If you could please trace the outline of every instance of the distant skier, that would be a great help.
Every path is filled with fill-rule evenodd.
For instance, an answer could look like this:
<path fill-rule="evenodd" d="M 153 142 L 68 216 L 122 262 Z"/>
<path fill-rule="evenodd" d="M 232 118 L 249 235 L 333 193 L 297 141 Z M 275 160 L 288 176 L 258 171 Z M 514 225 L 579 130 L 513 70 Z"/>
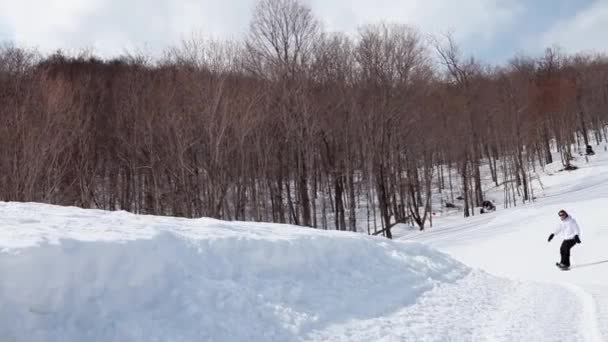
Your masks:
<path fill-rule="evenodd" d="M 558 214 L 560 218 L 560 222 L 556 230 L 549 236 L 548 241 L 550 242 L 556 234 L 563 234 L 563 241 L 560 248 L 561 260 L 560 262 L 555 264 L 561 269 L 566 271 L 570 266 L 570 249 L 575 245 L 582 242 L 579 237 L 580 233 L 580 229 L 575 219 L 568 215 L 568 213 L 564 210 L 560 210 Z"/>

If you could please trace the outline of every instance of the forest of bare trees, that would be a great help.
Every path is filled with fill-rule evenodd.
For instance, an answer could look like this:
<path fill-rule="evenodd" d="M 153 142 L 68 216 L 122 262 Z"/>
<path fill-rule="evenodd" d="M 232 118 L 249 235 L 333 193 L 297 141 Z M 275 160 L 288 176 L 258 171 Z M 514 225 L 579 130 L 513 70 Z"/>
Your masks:
<path fill-rule="evenodd" d="M 384 23 L 363 26 L 355 37 L 339 33 L 326 33 L 309 8 L 294 0 L 261 0 L 255 10 L 247 37 L 241 41 L 188 40 L 166 51 L 161 59 L 138 55 L 103 60 L 87 54 L 73 56 L 60 53 L 44 56 L 32 50 L 5 45 L 0 50 L 0 201 L 30 201 L 151 214 L 289 223 L 326 229 L 359 230 L 391 236 L 391 225 L 408 220 L 423 228 L 429 223 L 433 192 L 438 189 L 462 198 L 465 217 L 485 200 L 480 168 L 489 167 L 494 185 L 504 187 L 505 203 L 533 200 L 530 184 L 534 170 L 552 162 L 551 150 L 561 151 L 561 162 L 568 167 L 577 147 L 605 142 L 608 119 L 608 58 L 598 54 L 565 55 L 553 47 L 537 58 L 518 56 L 505 65 L 491 67 L 464 56 L 450 35 L 429 39 L 410 26 Z"/>

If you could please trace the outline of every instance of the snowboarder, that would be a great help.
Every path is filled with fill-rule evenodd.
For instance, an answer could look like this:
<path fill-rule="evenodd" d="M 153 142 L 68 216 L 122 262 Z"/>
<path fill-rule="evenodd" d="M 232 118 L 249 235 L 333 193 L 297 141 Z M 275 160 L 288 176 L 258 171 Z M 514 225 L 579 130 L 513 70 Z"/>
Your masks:
<path fill-rule="evenodd" d="M 564 210 L 560 210 L 558 214 L 560 218 L 560 222 L 556 230 L 549 236 L 548 241 L 549 242 L 553 239 L 555 235 L 561 233 L 563 237 L 563 241 L 560 248 L 561 261 L 555 265 L 564 270 L 570 269 L 570 249 L 575 245 L 582 242 L 579 237 L 580 233 L 580 229 L 575 219 L 568 215 L 568 213 Z"/>

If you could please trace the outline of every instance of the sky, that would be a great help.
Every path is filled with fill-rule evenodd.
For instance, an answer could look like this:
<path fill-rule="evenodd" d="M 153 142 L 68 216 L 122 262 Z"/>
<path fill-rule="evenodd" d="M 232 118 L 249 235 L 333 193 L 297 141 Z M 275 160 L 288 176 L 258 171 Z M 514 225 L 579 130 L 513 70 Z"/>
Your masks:
<path fill-rule="evenodd" d="M 371 0 L 303 0 L 323 23 L 326 30 L 344 32 L 356 35 L 358 26 L 381 21 L 401 23 L 414 26 L 424 33 L 433 34 L 452 31 L 463 53 L 474 56 L 487 63 L 500 63 L 519 53 L 538 55 L 547 47 L 558 45 L 564 52 L 595 51 L 608 51 L 608 14 L 608 0 Z M 218 39 L 238 39 L 246 33 L 256 0 L 0 0 L 0 41 L 13 43 L 19 46 L 35 47 L 43 51 L 89 49 L 102 56 L 109 57 L 128 52 L 143 52 L 158 53 L 164 49 L 196 34 Z"/>

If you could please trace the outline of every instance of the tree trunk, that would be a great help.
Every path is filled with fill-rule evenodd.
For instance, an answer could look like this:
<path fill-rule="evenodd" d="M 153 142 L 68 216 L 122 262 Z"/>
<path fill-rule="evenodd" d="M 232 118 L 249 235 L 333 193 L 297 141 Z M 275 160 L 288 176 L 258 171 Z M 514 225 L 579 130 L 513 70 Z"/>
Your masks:
<path fill-rule="evenodd" d="M 305 163 L 303 152 L 300 156 L 301 162 L 300 160 L 301 166 L 300 171 L 299 184 L 298 188 L 299 188 L 300 205 L 302 209 L 302 225 L 307 226 L 312 226 L 311 217 L 311 212 L 310 199 L 308 191 L 308 183 L 306 161 Z"/>
<path fill-rule="evenodd" d="M 389 208 L 388 197 L 386 191 L 384 168 L 382 165 L 379 165 L 378 170 L 375 176 L 376 180 L 377 191 L 377 195 L 379 203 L 381 217 L 383 222 L 385 235 L 387 238 L 392 239 L 391 225 L 389 212 Z"/>
<path fill-rule="evenodd" d="M 465 159 L 461 165 L 461 175 L 463 188 L 464 206 L 464 217 L 468 217 L 470 216 L 469 209 L 469 195 L 468 197 L 469 189 L 469 185 L 467 164 L 468 164 L 466 157 Z"/>
<path fill-rule="evenodd" d="M 550 140 L 548 132 L 548 128 L 546 127 L 546 123 L 544 123 L 543 126 L 543 142 L 545 154 L 545 164 L 549 164 L 553 162 L 550 145 Z"/>
<path fill-rule="evenodd" d="M 343 196 L 343 185 L 342 176 L 335 175 L 334 180 L 334 193 L 335 213 L 334 217 L 335 223 L 335 230 L 346 230 L 345 215 L 344 211 Z"/>
<path fill-rule="evenodd" d="M 348 185 L 349 203 L 349 225 L 350 231 L 357 232 L 356 223 L 356 204 L 355 195 L 354 176 L 352 171 L 349 171 L 347 178 Z"/>

